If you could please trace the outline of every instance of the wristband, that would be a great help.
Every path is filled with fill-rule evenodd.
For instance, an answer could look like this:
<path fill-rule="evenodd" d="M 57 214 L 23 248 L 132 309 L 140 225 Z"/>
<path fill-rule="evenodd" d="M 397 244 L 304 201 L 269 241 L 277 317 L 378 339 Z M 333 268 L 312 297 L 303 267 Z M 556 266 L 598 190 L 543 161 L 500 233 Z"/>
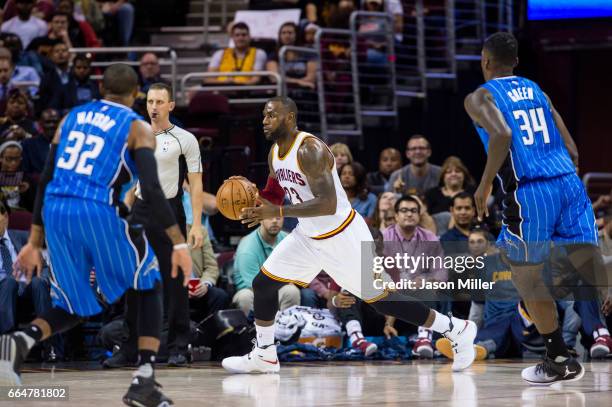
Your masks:
<path fill-rule="evenodd" d="M 173 250 L 189 249 L 189 245 L 186 243 L 178 243 L 180 244 L 176 244 L 173 246 Z"/>
<path fill-rule="evenodd" d="M 339 307 L 335 304 L 335 300 L 337 296 L 338 295 L 334 295 L 331 300 L 332 305 L 337 308 Z"/>

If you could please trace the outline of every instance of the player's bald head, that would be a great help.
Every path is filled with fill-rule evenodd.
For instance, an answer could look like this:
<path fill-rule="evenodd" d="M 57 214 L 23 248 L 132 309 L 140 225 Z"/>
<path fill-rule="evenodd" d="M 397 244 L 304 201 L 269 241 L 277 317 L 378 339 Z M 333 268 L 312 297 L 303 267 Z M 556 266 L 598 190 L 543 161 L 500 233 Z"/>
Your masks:
<path fill-rule="evenodd" d="M 119 96 L 127 96 L 132 94 L 138 88 L 138 77 L 135 71 L 129 65 L 118 63 L 110 66 L 105 70 L 102 83 L 105 94 L 111 94 Z"/>

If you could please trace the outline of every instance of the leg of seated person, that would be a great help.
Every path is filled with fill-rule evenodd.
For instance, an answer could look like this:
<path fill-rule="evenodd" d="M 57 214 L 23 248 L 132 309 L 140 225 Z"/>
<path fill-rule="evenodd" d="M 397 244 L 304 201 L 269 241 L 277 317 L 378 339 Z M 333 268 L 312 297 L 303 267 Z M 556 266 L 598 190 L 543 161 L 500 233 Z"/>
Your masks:
<path fill-rule="evenodd" d="M 200 321 L 204 319 L 208 316 L 214 314 L 218 311 L 225 309 L 229 303 L 229 296 L 223 289 L 216 287 L 209 287 L 207 293 L 203 296 L 199 298 L 194 298 L 190 299 L 190 308 L 195 309 L 195 317 L 196 321 Z"/>
<path fill-rule="evenodd" d="M 314 290 L 310 288 L 302 288 L 300 291 L 300 304 L 303 306 L 307 306 L 313 308 L 320 308 L 320 303 L 319 298 Z"/>
<path fill-rule="evenodd" d="M 296 286 L 292 284 L 286 284 L 280 288 L 278 292 L 279 301 L 279 309 L 282 311 L 295 305 L 300 305 L 300 289 Z"/>
<path fill-rule="evenodd" d="M 36 315 L 42 315 L 48 311 L 52 306 L 51 298 L 50 293 L 50 285 L 48 281 L 42 278 L 38 277 L 33 277 L 28 287 L 28 289 L 30 292 L 32 304 Z"/>
<path fill-rule="evenodd" d="M 0 334 L 6 333 L 14 329 L 15 325 L 16 311 L 16 305 L 18 289 L 18 284 L 16 280 L 11 277 L 7 277 L 0 281 Z"/>
<path fill-rule="evenodd" d="M 249 313 L 253 310 L 254 302 L 254 294 L 252 289 L 248 288 L 244 288 L 235 293 L 234 297 L 233 297 L 232 301 L 239 309 L 243 311 L 244 314 L 248 316 Z"/>
<path fill-rule="evenodd" d="M 132 35 L 134 20 L 134 7 L 130 3 L 126 2 L 120 8 L 117 13 L 119 35 L 121 42 L 121 46 L 128 46 Z"/>

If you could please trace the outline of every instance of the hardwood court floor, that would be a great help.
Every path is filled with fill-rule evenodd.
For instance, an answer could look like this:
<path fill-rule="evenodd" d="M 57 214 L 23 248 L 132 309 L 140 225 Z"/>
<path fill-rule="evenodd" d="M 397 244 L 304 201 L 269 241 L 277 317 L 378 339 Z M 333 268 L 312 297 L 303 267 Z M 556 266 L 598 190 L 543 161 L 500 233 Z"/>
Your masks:
<path fill-rule="evenodd" d="M 520 378 L 520 370 L 534 362 L 499 360 L 476 364 L 464 373 L 452 373 L 449 364 L 442 362 L 322 362 L 284 364 L 279 375 L 228 375 L 216 363 L 198 364 L 188 368 L 164 368 L 157 371 L 157 380 L 163 384 L 165 393 L 172 398 L 177 406 L 248 406 L 271 407 L 308 406 L 401 406 L 405 405 L 474 407 L 479 406 L 508 406 L 545 407 L 552 406 L 585 407 L 612 406 L 612 362 L 586 363 L 586 373 L 582 381 L 544 388 L 529 387 Z M 69 387 L 70 401 L 31 402 L 27 401 L 0 402 L 0 406 L 84 406 L 88 407 L 119 406 L 130 379 L 131 370 L 82 370 L 57 368 L 52 371 L 44 369 L 31 369 L 23 374 L 24 385 L 43 386 L 64 385 Z"/>

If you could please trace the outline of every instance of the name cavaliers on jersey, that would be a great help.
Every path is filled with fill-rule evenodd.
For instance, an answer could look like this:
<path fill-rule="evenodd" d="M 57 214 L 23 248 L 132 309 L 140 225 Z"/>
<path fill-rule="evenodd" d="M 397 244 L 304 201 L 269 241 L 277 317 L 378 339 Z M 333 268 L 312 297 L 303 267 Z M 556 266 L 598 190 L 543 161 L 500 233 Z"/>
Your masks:
<path fill-rule="evenodd" d="M 289 169 L 281 168 L 275 171 L 276 178 L 279 182 L 283 181 L 284 182 L 289 182 L 300 186 L 304 186 L 307 184 L 302 177 L 302 174 L 293 171 Z"/>
<path fill-rule="evenodd" d="M 317 138 L 311 134 L 304 132 L 299 132 L 291 146 L 285 155 L 280 157 L 277 143 L 272 148 L 272 167 L 277 180 L 293 204 L 304 202 L 315 198 L 306 176 L 300 166 L 297 153 L 300 147 L 307 138 Z M 332 175 L 337 201 L 335 214 L 315 217 L 299 218 L 298 228 L 307 236 L 317 239 L 326 239 L 339 233 L 350 224 L 356 214 L 351 205 L 342 186 L 336 170 L 335 169 L 335 160 L 329 170 Z"/>

